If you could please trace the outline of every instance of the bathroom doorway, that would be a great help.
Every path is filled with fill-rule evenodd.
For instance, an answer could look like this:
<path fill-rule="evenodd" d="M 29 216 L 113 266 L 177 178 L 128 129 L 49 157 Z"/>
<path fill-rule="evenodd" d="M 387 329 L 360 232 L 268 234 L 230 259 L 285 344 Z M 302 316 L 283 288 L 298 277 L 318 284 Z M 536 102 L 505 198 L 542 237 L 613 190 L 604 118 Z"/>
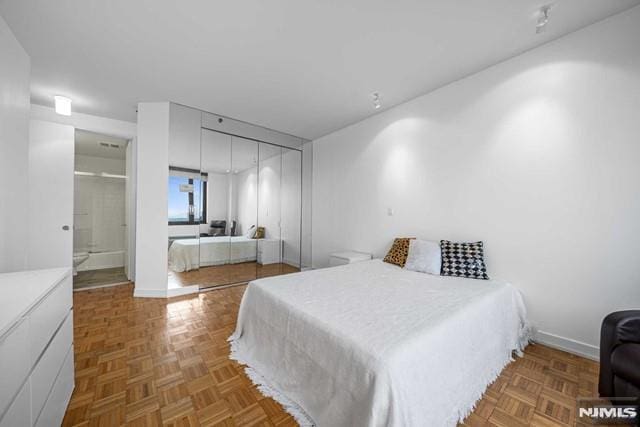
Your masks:
<path fill-rule="evenodd" d="M 75 134 L 74 179 L 73 276 L 74 291 L 119 284 L 128 283 L 128 253 L 129 231 L 127 226 L 130 185 L 127 177 L 130 172 L 128 166 L 129 141 L 122 138 L 76 129 Z"/>

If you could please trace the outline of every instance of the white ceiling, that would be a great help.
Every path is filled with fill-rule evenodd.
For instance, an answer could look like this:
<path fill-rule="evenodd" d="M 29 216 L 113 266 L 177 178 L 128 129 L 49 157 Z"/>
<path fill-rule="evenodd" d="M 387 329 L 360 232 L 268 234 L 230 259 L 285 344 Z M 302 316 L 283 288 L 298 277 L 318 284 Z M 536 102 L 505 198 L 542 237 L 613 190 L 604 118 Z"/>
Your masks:
<path fill-rule="evenodd" d="M 127 140 L 82 130 L 75 130 L 75 154 L 96 157 L 116 159 L 126 159 L 126 153 Z M 103 146 L 107 143 L 108 147 Z"/>
<path fill-rule="evenodd" d="M 72 97 L 74 111 L 134 121 L 137 102 L 169 100 L 312 139 L 374 114 L 370 93 L 380 91 L 384 109 L 417 96 L 639 3 L 640 0 L 493 0 L 483 1 L 439 0 L 359 0 L 343 1 L 275 0 L 214 1 L 208 0 L 152 1 L 108 0 L 0 0 L 0 12 L 32 58 L 32 102 L 51 106 L 54 93 Z M 550 2 L 555 3 L 546 33 L 535 35 L 535 24 L 539 7 Z"/>

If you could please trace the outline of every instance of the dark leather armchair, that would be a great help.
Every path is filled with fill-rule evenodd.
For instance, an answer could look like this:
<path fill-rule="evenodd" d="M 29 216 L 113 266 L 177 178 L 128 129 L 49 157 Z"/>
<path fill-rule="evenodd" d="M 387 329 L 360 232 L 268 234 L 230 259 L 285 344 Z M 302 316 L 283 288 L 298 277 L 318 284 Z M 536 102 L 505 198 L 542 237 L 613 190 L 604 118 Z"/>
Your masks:
<path fill-rule="evenodd" d="M 640 310 L 626 310 L 612 313 L 606 316 L 602 324 L 600 346 L 600 364 L 599 393 L 601 397 L 621 398 L 626 397 L 640 398 Z"/>
<path fill-rule="evenodd" d="M 226 220 L 213 220 L 210 224 L 210 233 L 208 233 L 212 236 L 225 236 L 226 234 Z"/>

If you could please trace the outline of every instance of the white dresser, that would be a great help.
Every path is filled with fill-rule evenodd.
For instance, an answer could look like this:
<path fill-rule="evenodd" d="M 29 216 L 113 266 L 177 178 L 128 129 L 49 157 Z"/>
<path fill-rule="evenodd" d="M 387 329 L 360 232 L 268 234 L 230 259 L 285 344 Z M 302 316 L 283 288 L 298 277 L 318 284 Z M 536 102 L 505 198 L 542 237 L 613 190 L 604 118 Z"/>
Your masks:
<path fill-rule="evenodd" d="M 0 274 L 0 427 L 23 427 L 34 426 L 51 427 L 60 426 L 74 386 L 72 286 L 71 269 L 63 268 Z"/>

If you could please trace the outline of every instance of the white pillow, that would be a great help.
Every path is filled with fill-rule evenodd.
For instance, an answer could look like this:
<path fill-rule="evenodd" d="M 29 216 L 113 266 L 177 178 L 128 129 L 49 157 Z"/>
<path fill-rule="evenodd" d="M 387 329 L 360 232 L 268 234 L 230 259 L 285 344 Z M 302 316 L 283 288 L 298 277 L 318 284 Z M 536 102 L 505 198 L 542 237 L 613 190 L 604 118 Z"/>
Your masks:
<path fill-rule="evenodd" d="M 440 276 L 442 259 L 440 244 L 437 242 L 414 239 L 410 241 L 407 260 L 404 268 L 411 271 L 422 272 Z"/>
<path fill-rule="evenodd" d="M 246 231 L 245 236 L 245 237 L 249 239 L 254 237 L 256 230 L 256 225 L 253 225 Z"/>

